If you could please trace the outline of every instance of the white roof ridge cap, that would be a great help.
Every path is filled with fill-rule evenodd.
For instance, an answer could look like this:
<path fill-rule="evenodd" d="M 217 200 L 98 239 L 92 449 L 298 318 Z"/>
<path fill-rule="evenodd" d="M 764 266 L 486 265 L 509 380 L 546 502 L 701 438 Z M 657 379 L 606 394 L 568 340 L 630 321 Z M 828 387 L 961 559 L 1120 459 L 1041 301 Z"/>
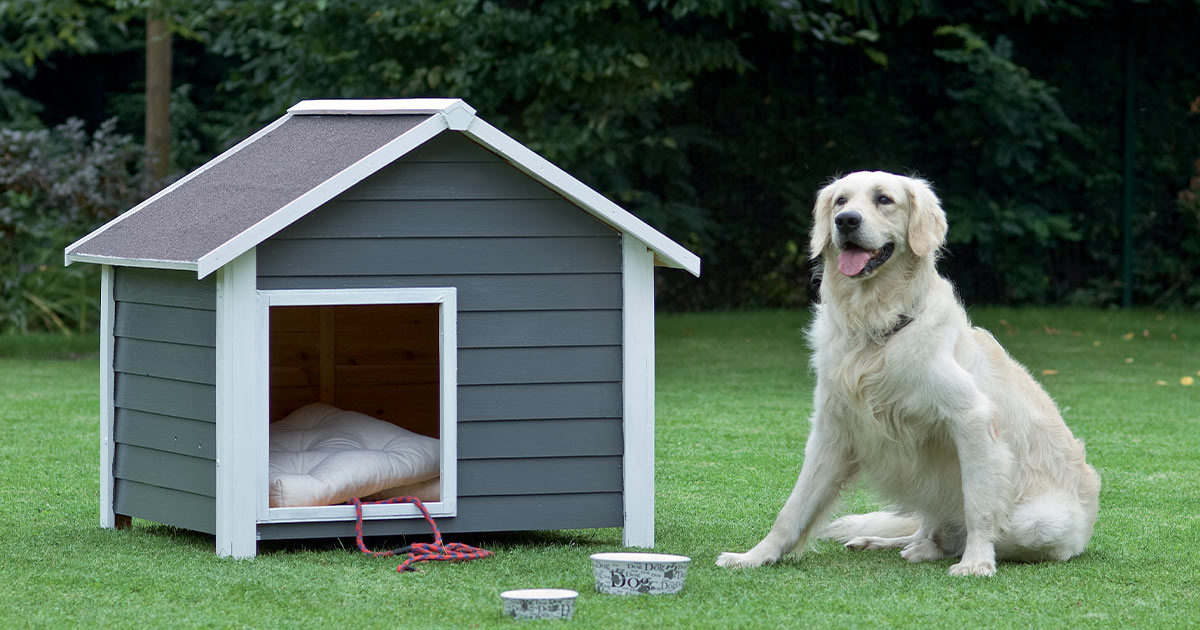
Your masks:
<path fill-rule="evenodd" d="M 301 101 L 286 111 L 293 115 L 374 115 L 431 114 L 444 113 L 454 110 L 465 109 L 473 116 L 476 110 L 465 103 L 462 99 L 442 98 L 413 98 L 411 99 L 318 99 Z"/>

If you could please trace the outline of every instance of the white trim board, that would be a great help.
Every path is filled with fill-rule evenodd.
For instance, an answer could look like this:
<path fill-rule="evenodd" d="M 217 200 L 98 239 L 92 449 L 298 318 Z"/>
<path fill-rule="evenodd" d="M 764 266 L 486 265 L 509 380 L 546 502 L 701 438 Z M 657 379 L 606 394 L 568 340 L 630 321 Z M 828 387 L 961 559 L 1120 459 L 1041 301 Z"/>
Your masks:
<path fill-rule="evenodd" d="M 135 259 L 105 256 L 72 254 L 66 264 L 73 262 L 82 262 L 105 265 L 173 270 L 195 271 L 197 266 L 194 262 L 150 259 Z"/>
<path fill-rule="evenodd" d="M 100 525 L 104 528 L 112 528 L 116 527 L 114 507 L 114 425 L 115 406 L 114 367 L 114 317 L 115 309 L 114 286 L 114 268 L 110 265 L 103 265 L 101 273 L 100 322 L 100 424 L 99 428 L 100 444 Z"/>
<path fill-rule="evenodd" d="M 257 545 L 256 516 L 259 483 L 254 482 L 263 469 L 260 456 L 266 452 L 267 412 L 263 393 L 262 365 L 266 364 L 259 341 L 267 331 L 256 294 L 256 250 L 251 249 L 221 269 L 216 279 L 216 470 L 215 527 L 217 555 L 239 558 L 254 557 Z"/>
<path fill-rule="evenodd" d="M 436 114 L 443 118 L 451 130 L 464 130 L 474 118 L 476 113 L 475 109 L 460 99 L 423 98 L 425 99 L 369 99 L 347 100 L 328 99 L 303 101 L 288 109 L 288 114 L 299 115 L 393 115 Z"/>
<path fill-rule="evenodd" d="M 453 304 L 456 300 L 457 289 L 453 287 L 412 288 L 403 287 L 399 288 L 305 289 L 282 289 L 262 290 L 257 293 L 266 298 L 271 306 L 296 306 L 394 304 Z"/>
<path fill-rule="evenodd" d="M 326 522 L 335 521 L 352 521 L 357 519 L 353 505 L 330 505 L 325 506 L 291 507 L 271 507 L 267 516 L 258 521 L 265 524 Z M 402 503 L 381 505 L 363 504 L 363 520 L 382 520 L 402 518 L 424 518 L 415 505 Z M 422 502 L 432 517 L 439 518 L 456 516 L 455 510 L 443 501 Z"/>
<path fill-rule="evenodd" d="M 457 289 L 453 287 L 420 288 L 263 290 L 257 292 L 261 317 L 269 319 L 269 307 L 274 306 L 307 306 L 397 304 L 430 304 L 439 306 L 439 431 L 441 496 L 439 501 L 424 504 L 433 517 L 457 517 Z M 318 522 L 354 520 L 354 507 L 346 505 L 295 507 L 270 507 L 268 487 L 269 473 L 264 469 L 260 477 L 257 513 L 259 523 Z M 364 505 L 364 520 L 399 518 L 421 518 L 422 514 L 414 505 L 406 504 Z M 264 363 L 258 367 L 264 384 L 259 393 L 262 405 L 269 405 L 268 366 Z M 269 461 L 268 438 L 258 447 L 262 463 Z M 269 330 L 264 330 L 260 344 L 264 355 L 269 352 Z M 267 427 L 267 412 L 263 413 L 262 427 Z"/>
<path fill-rule="evenodd" d="M 623 545 L 630 547 L 653 548 L 655 531 L 655 462 L 654 359 L 655 347 L 653 277 L 653 255 L 643 242 L 626 234 L 622 243 L 623 311 L 623 362 L 624 516 Z"/>
<path fill-rule="evenodd" d="M 315 99 L 302 101 L 288 109 L 287 113 L 294 115 L 405 115 L 442 113 L 459 108 L 465 108 L 473 114 L 477 111 L 460 99 L 444 98 L 416 98 L 412 99 Z"/>

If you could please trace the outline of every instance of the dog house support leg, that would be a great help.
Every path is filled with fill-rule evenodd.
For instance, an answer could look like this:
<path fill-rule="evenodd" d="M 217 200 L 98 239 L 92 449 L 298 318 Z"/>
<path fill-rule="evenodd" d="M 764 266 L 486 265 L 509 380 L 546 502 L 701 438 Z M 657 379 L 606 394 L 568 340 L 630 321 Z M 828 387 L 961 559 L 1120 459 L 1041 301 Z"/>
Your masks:
<path fill-rule="evenodd" d="M 650 548 L 654 546 L 655 465 L 654 430 L 654 332 L 653 255 L 641 241 L 626 234 L 623 239 L 623 341 L 624 489 L 624 518 L 623 541 L 626 546 Z"/>
<path fill-rule="evenodd" d="M 220 555 L 241 558 L 254 557 L 257 546 L 257 526 L 259 461 L 267 457 L 268 414 L 265 408 L 264 381 L 260 368 L 263 341 L 267 335 L 266 308 L 259 309 L 256 285 L 256 253 L 253 249 L 218 270 L 217 291 L 216 495 L 215 508 L 216 551 Z"/>

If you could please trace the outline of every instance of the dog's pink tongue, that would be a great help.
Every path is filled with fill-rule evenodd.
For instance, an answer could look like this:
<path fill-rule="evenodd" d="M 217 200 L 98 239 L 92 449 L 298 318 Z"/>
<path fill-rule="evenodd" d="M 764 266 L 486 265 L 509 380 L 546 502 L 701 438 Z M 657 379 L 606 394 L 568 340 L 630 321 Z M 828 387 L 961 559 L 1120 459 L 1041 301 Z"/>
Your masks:
<path fill-rule="evenodd" d="M 859 249 L 850 249 L 840 253 L 838 257 L 838 268 L 845 276 L 854 276 L 860 273 L 868 263 L 871 256 L 870 252 Z"/>

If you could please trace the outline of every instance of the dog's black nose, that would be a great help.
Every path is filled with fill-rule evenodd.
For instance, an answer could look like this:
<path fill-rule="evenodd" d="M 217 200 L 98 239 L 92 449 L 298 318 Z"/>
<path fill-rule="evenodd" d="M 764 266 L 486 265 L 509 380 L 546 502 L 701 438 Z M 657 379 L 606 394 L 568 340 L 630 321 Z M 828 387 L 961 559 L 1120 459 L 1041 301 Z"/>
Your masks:
<path fill-rule="evenodd" d="M 862 222 L 862 215 L 856 211 L 846 211 L 840 213 L 835 216 L 834 221 L 836 227 L 838 231 L 844 234 L 850 233 L 859 227 Z"/>

